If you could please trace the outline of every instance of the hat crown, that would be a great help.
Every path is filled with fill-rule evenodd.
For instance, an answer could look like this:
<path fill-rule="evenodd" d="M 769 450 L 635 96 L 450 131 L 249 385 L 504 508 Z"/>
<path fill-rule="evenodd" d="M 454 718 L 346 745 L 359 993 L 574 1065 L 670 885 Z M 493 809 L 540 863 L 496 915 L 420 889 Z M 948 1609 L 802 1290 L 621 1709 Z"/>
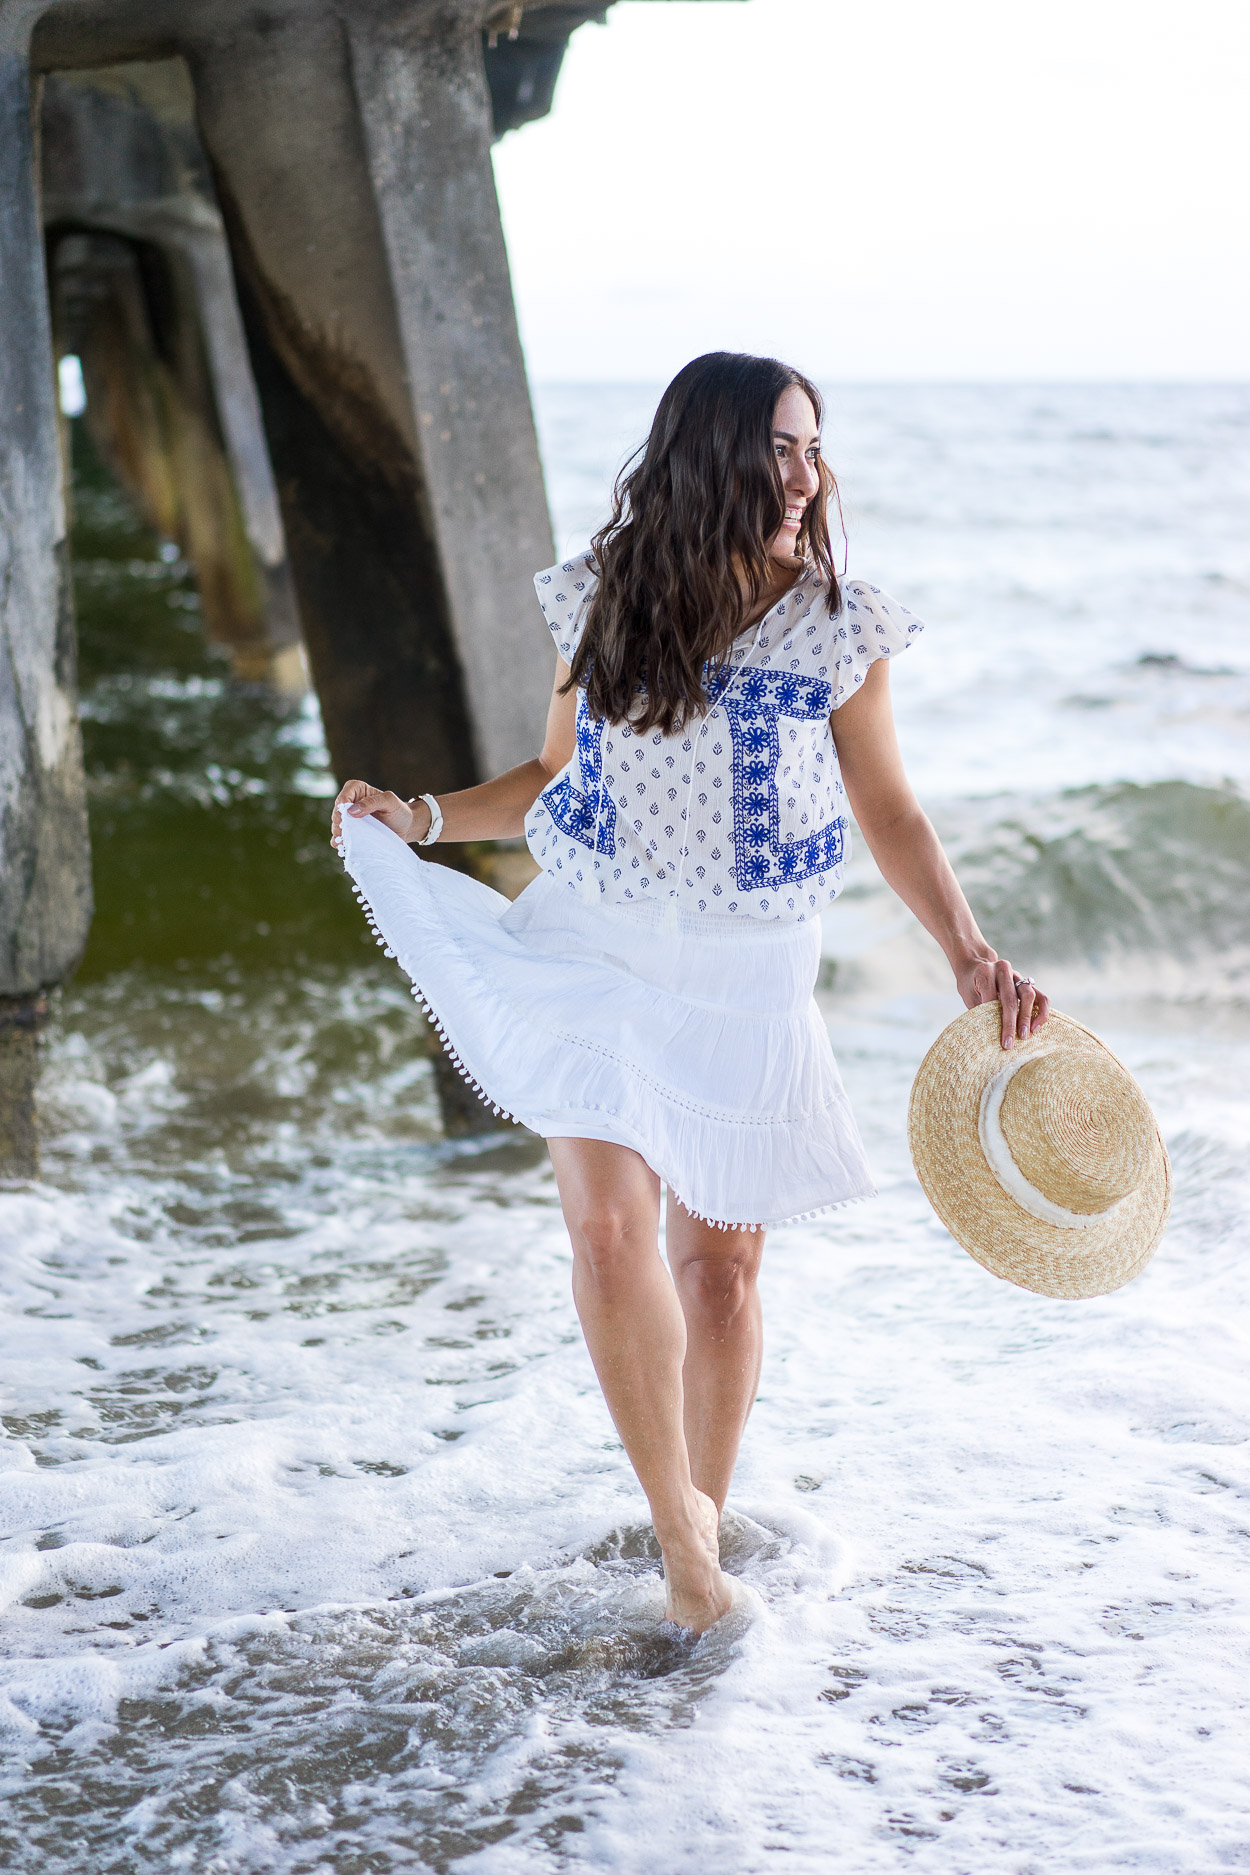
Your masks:
<path fill-rule="evenodd" d="M 1064 1049 L 1021 1064 L 1004 1091 L 999 1118 L 1002 1135 L 1014 1161 L 1030 1184 L 1052 1203 L 1079 1215 L 1097 1215 L 1138 1188 L 1147 1168 L 1155 1129 L 1149 1107 L 1130 1075 L 1111 1057 Z"/>

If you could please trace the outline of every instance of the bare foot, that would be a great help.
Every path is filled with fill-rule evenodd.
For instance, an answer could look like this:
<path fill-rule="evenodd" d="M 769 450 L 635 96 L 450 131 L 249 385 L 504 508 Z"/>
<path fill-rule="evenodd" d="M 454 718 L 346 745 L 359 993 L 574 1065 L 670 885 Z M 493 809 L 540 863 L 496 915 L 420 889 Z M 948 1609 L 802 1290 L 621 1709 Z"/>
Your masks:
<path fill-rule="evenodd" d="M 701 1634 L 728 1613 L 733 1601 L 731 1585 L 720 1569 L 718 1537 L 719 1515 L 712 1499 L 697 1491 L 693 1526 L 678 1535 L 670 1535 L 667 1542 L 661 1539 L 666 1591 L 666 1618 L 676 1625 Z"/>

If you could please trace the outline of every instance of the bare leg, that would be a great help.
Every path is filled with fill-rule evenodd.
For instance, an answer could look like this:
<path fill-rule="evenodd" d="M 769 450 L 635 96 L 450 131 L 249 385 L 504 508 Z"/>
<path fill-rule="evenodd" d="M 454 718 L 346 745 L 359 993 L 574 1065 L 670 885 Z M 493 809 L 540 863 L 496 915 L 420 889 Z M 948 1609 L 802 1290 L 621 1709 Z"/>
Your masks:
<path fill-rule="evenodd" d="M 730 1609 L 732 1592 L 718 1565 L 716 1505 L 693 1484 L 684 1431 L 682 1367 L 686 1354 L 686 1325 L 674 1285 L 658 1253 L 659 1181 L 640 1156 L 626 1148 L 598 1141 L 552 1138 L 549 1146 L 574 1254 L 573 1292 L 587 1344 L 612 1417 L 650 1504 L 656 1535 L 663 1552 L 668 1618 L 701 1633 Z"/>
<path fill-rule="evenodd" d="M 687 1351 L 684 1366 L 684 1428 L 694 1484 L 723 1510 L 737 1456 L 741 1436 L 756 1395 L 762 1356 L 762 1316 L 756 1283 L 764 1245 L 763 1231 L 723 1231 L 693 1218 L 670 1193 L 667 1212 L 667 1252 L 687 1326 Z"/>

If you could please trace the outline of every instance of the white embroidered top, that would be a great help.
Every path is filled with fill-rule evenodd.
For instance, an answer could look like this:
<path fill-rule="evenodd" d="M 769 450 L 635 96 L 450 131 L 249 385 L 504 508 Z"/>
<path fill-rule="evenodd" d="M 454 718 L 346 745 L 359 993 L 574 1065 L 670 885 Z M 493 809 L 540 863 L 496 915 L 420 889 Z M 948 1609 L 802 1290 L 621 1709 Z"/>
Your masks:
<path fill-rule="evenodd" d="M 536 800 L 526 821 L 526 840 L 538 865 L 582 894 L 610 903 L 670 900 L 683 911 L 793 920 L 810 916 L 838 895 L 850 844 L 845 799 L 829 718 L 862 682 L 871 662 L 904 651 L 924 625 L 881 589 L 858 580 L 842 581 L 843 608 L 835 619 L 827 612 L 824 582 L 806 573 L 760 621 L 739 637 L 727 662 L 708 677 L 708 711 L 673 736 L 595 720 L 579 693 L 575 753 L 567 767 Z M 597 579 L 588 552 L 535 576 L 540 605 L 562 659 L 571 663 Z"/>

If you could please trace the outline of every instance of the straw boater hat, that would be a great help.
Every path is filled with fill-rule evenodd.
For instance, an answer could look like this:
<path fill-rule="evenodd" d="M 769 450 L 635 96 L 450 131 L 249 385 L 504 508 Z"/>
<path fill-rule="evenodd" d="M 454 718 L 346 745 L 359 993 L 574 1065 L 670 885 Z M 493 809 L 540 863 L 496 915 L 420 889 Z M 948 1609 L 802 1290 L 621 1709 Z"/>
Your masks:
<path fill-rule="evenodd" d="M 1150 1108 L 1132 1076 L 1089 1030 L 1055 1012 L 1037 1033 L 1006 1052 L 1000 1047 L 1001 1009 L 997 1001 L 969 1010 L 949 1025 L 927 1053 L 915 1080 L 909 1109 L 909 1138 L 916 1169 L 930 1202 L 955 1239 L 992 1273 L 1043 1295 L 1072 1298 L 1099 1295 L 1120 1287 L 1145 1267 L 1162 1234 L 1170 1208 L 1172 1185 L 1169 1161 Z"/>

